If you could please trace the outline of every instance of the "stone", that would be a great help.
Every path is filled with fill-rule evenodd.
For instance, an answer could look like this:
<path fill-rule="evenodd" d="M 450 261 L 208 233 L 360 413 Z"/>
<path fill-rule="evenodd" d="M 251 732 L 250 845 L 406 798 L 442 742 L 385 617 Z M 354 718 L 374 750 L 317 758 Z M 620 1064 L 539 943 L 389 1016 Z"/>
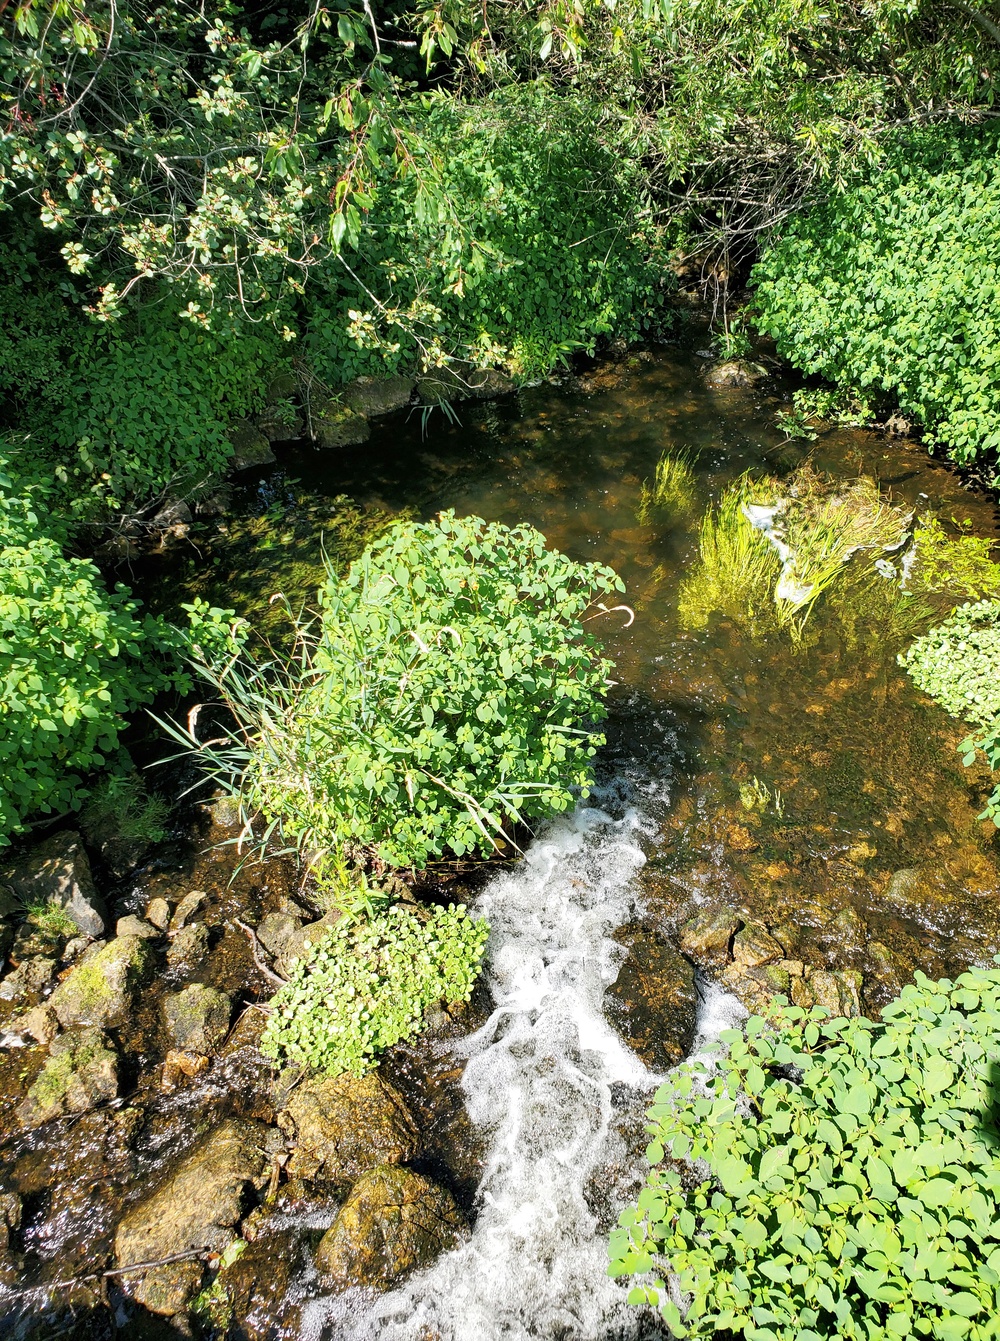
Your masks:
<path fill-rule="evenodd" d="M 358 1179 L 330 1229 L 324 1235 L 317 1250 L 316 1263 L 320 1276 L 336 1287 L 360 1286 L 383 1290 L 402 1277 L 457 1245 L 467 1226 L 449 1192 L 413 1171 L 394 1165 L 369 1170 Z"/>
<path fill-rule="evenodd" d="M 179 499 L 174 499 L 168 501 L 162 509 L 156 513 L 152 520 L 152 524 L 159 529 L 167 529 L 177 526 L 189 526 L 193 519 L 191 509 L 186 501 Z"/>
<path fill-rule="evenodd" d="M 748 853 L 758 850 L 759 844 L 746 826 L 741 824 L 731 824 L 726 831 L 726 845 L 733 851 L 737 853 Z"/>
<path fill-rule="evenodd" d="M 9 1190 L 0 1190 L 0 1251 L 6 1251 L 11 1245 L 11 1235 L 21 1227 L 22 1213 L 22 1204 L 20 1196 L 16 1192 Z"/>
<path fill-rule="evenodd" d="M 112 1100 L 118 1095 L 118 1058 L 102 1031 L 94 1027 L 64 1033 L 52 1042 L 49 1057 L 18 1110 L 18 1118 L 23 1128 L 30 1129 L 68 1113 L 82 1113 Z"/>
<path fill-rule="evenodd" d="M 54 978 L 57 967 L 57 960 L 43 956 L 37 956 L 25 960 L 15 969 L 6 975 L 0 983 L 0 1000 L 16 1001 L 24 997 L 37 996 L 47 988 Z"/>
<path fill-rule="evenodd" d="M 321 403 L 312 417 L 311 431 L 313 439 L 319 447 L 331 449 L 364 443 L 370 436 L 370 427 L 367 419 L 339 401 L 332 399 Z"/>
<path fill-rule="evenodd" d="M 256 929 L 256 933 L 260 942 L 268 953 L 278 958 L 283 954 L 293 935 L 300 930 L 303 924 L 302 918 L 283 912 L 277 912 L 269 915 L 263 919 Z"/>
<path fill-rule="evenodd" d="M 193 915 L 207 899 L 207 894 L 202 891 L 191 891 L 180 900 L 169 922 L 169 931 L 174 932 L 181 930 Z"/>
<path fill-rule="evenodd" d="M 761 922 L 749 922 L 733 937 L 732 948 L 732 956 L 736 963 L 745 967 L 758 967 L 784 957 L 784 949 Z"/>
<path fill-rule="evenodd" d="M 260 1123 L 231 1119 L 222 1123 L 179 1161 L 163 1184 L 127 1211 L 116 1229 L 114 1247 L 118 1267 L 149 1261 L 192 1250 L 223 1252 L 237 1237 L 235 1226 L 245 1212 L 245 1202 L 251 1190 L 261 1190 L 269 1180 L 267 1171 L 277 1134 Z M 152 1312 L 169 1316 L 181 1311 L 199 1289 L 204 1269 L 198 1260 L 154 1268 L 143 1273 L 128 1273 L 120 1278 L 126 1292 Z"/>
<path fill-rule="evenodd" d="M 208 954 L 210 937 L 209 929 L 204 923 L 195 923 L 184 927 L 173 936 L 166 953 L 167 963 L 171 968 L 186 967 L 192 968 L 201 963 Z"/>
<path fill-rule="evenodd" d="M 265 399 L 268 404 L 273 404 L 295 397 L 298 391 L 298 381 L 294 372 L 289 370 L 274 374 L 269 381 L 265 393 Z"/>
<path fill-rule="evenodd" d="M 417 382 L 416 389 L 418 400 L 423 405 L 433 405 L 472 398 L 489 398 L 506 394 L 514 390 L 514 384 L 509 377 L 495 369 L 482 369 L 463 361 L 453 361 L 447 365 L 427 370 Z"/>
<path fill-rule="evenodd" d="M 146 910 L 146 920 L 161 931 L 166 931 L 169 925 L 171 912 L 169 904 L 165 898 L 155 897 L 148 904 Z"/>
<path fill-rule="evenodd" d="M 65 945 L 60 959 L 63 964 L 71 964 L 78 958 L 94 943 L 87 936 L 78 936 L 70 939 Z"/>
<path fill-rule="evenodd" d="M 266 407 L 256 418 L 256 426 L 271 444 L 290 441 L 301 437 L 304 427 L 304 418 L 294 407 L 284 404 L 274 404 Z"/>
<path fill-rule="evenodd" d="M 621 1035 L 652 1071 L 660 1071 L 678 1063 L 688 1054 L 694 1041 L 697 1001 L 693 966 L 689 961 L 651 932 L 626 928 L 615 937 L 628 945 L 628 953 L 607 995 L 609 1016 Z"/>
<path fill-rule="evenodd" d="M 719 977 L 719 984 L 734 994 L 752 1014 L 766 1014 L 775 995 L 789 996 L 793 981 L 786 969 L 777 964 L 755 966 L 733 963 L 726 968 Z"/>
<path fill-rule="evenodd" d="M 81 932 L 92 938 L 103 936 L 108 926 L 107 908 L 95 889 L 88 858 L 80 835 L 72 831 L 64 831 L 54 835 L 34 847 L 23 857 L 0 873 L 0 886 L 5 887 L 22 906 L 57 905 Z"/>
<path fill-rule="evenodd" d="M 117 920 L 116 935 L 133 935 L 148 939 L 158 939 L 162 933 L 160 929 L 148 921 L 135 915 L 128 915 Z"/>
<path fill-rule="evenodd" d="M 133 1010 L 137 993 L 152 971 L 153 957 L 148 941 L 138 936 L 122 936 L 111 941 L 83 959 L 58 986 L 48 1002 L 63 1028 L 70 1028 L 76 1025 L 91 1025 L 103 1028 L 114 1027 L 125 1022 Z"/>
<path fill-rule="evenodd" d="M 232 1008 L 230 996 L 216 988 L 195 983 L 174 994 L 165 997 L 162 1004 L 165 1021 L 173 1042 L 179 1050 L 203 1054 L 213 1054 L 224 1041 L 228 1032 Z"/>
<path fill-rule="evenodd" d="M 228 465 L 233 472 L 263 467 L 275 463 L 275 458 L 267 438 L 246 419 L 239 419 L 230 428 L 227 435 L 234 449 Z"/>
<path fill-rule="evenodd" d="M 296 1089 L 279 1117 L 279 1126 L 295 1147 L 288 1169 L 291 1177 L 347 1183 L 373 1167 L 411 1162 L 420 1150 L 418 1130 L 403 1098 L 397 1089 L 375 1072 L 360 1078 L 348 1075 L 310 1079 Z"/>
<path fill-rule="evenodd" d="M 705 370 L 704 379 L 707 385 L 718 388 L 751 386 L 767 376 L 767 369 L 761 365 L 743 360 L 727 360 L 710 364 Z"/>
<path fill-rule="evenodd" d="M 728 962 L 730 955 L 730 946 L 741 923 L 738 915 L 728 909 L 705 909 L 687 922 L 680 930 L 680 945 L 682 950 L 698 967 L 709 969 L 722 967 Z"/>
<path fill-rule="evenodd" d="M 289 977 L 295 963 L 311 945 L 315 945 L 339 919 L 341 915 L 338 910 L 332 910 L 318 920 L 303 926 L 289 936 L 284 949 L 275 966 L 280 975 Z"/>
<path fill-rule="evenodd" d="M 240 801 L 238 797 L 229 795 L 219 795 L 207 802 L 204 807 L 210 817 L 212 824 L 224 829 L 242 828 L 243 824 Z"/>
<path fill-rule="evenodd" d="M 195 1078 L 209 1067 L 209 1056 L 196 1053 L 172 1049 L 165 1056 L 161 1078 L 161 1089 L 166 1092 L 176 1089 L 182 1078 Z"/>
<path fill-rule="evenodd" d="M 31 1037 L 39 1044 L 49 1045 L 59 1032 L 58 1020 L 48 1003 L 42 1003 L 10 1022 L 10 1027 L 23 1036 Z"/>
<path fill-rule="evenodd" d="M 862 974 L 855 970 L 840 970 L 834 971 L 812 970 L 805 978 L 792 980 L 791 997 L 793 1003 L 806 1009 L 818 1006 L 825 1008 L 832 1017 L 852 1017 L 862 1014 L 860 995 L 863 982 Z"/>
<path fill-rule="evenodd" d="M 353 411 L 368 418 L 378 417 L 405 407 L 410 403 L 416 383 L 415 379 L 397 375 L 385 378 L 360 377 L 346 386 L 342 392 L 343 401 Z"/>

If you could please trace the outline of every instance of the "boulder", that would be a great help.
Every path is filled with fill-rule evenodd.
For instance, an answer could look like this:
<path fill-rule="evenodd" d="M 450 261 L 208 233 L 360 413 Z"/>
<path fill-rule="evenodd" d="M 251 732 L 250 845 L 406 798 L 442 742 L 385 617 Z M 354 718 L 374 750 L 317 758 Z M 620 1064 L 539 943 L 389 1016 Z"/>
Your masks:
<path fill-rule="evenodd" d="M 128 1266 L 194 1250 L 222 1253 L 237 1237 L 235 1226 L 245 1212 L 249 1192 L 264 1188 L 277 1133 L 259 1123 L 232 1119 L 222 1123 L 183 1158 L 160 1187 L 128 1210 L 116 1229 L 114 1246 L 117 1266 Z M 169 1316 L 183 1310 L 202 1283 L 203 1263 L 196 1258 L 121 1277 L 123 1288 L 150 1311 Z"/>
<path fill-rule="evenodd" d="M 145 939 L 157 939 L 162 935 L 161 930 L 148 921 L 135 915 L 128 915 L 117 920 L 116 931 L 116 936 L 131 935 L 138 936 Z"/>
<path fill-rule="evenodd" d="M 263 919 L 256 929 L 258 939 L 268 953 L 276 957 L 282 956 L 290 943 L 291 939 L 302 927 L 303 919 L 292 914 L 283 912 L 277 912 L 269 915 Z"/>
<path fill-rule="evenodd" d="M 783 948 L 768 931 L 763 923 L 752 921 L 746 924 L 733 938 L 731 953 L 736 964 L 749 968 L 755 968 L 782 958 L 785 954 Z"/>
<path fill-rule="evenodd" d="M 728 962 L 730 955 L 730 946 L 741 923 L 739 916 L 730 909 L 704 909 L 682 927 L 680 934 L 680 945 L 682 950 L 698 967 L 708 969 L 721 967 Z"/>
<path fill-rule="evenodd" d="M 123 1024 L 132 1012 L 138 991 L 152 971 L 153 956 L 148 940 L 135 936 L 120 936 L 82 960 L 56 989 L 48 1003 L 64 1029 L 79 1025 L 91 1025 L 104 1028 Z"/>
<path fill-rule="evenodd" d="M 767 369 L 761 365 L 743 360 L 726 360 L 710 364 L 705 370 L 704 379 L 707 385 L 718 388 L 751 386 L 767 376 Z"/>
<path fill-rule="evenodd" d="M 461 361 L 454 361 L 448 365 L 427 370 L 415 385 L 419 403 L 426 405 L 435 405 L 472 398 L 489 398 L 506 394 L 514 390 L 514 384 L 509 377 L 495 369 L 482 369 Z"/>
<path fill-rule="evenodd" d="M 405 407 L 409 404 L 416 384 L 415 379 L 403 376 L 393 376 L 385 378 L 360 377 L 346 386 L 342 393 L 343 402 L 357 414 L 370 418 L 377 417 Z"/>
<path fill-rule="evenodd" d="M 862 1014 L 860 995 L 863 982 L 863 975 L 855 970 L 842 970 L 832 971 L 812 970 L 806 977 L 792 980 L 791 997 L 794 1004 L 808 1009 L 814 1006 L 820 1006 L 826 1009 L 832 1017 L 852 1017 Z"/>
<path fill-rule="evenodd" d="M 319 447 L 332 449 L 364 443 L 370 437 L 370 427 L 367 419 L 339 400 L 331 399 L 319 404 L 312 416 L 312 437 Z"/>
<path fill-rule="evenodd" d="M 325 1233 L 317 1249 L 316 1264 L 321 1276 L 337 1288 L 360 1286 L 384 1290 L 395 1281 L 457 1245 L 465 1229 L 464 1220 L 449 1192 L 425 1178 L 401 1166 L 382 1166 L 360 1175 L 331 1228 Z"/>
<path fill-rule="evenodd" d="M 167 963 L 172 968 L 193 968 L 200 964 L 208 954 L 210 937 L 209 928 L 203 923 L 195 923 L 184 927 L 174 935 L 166 952 Z"/>
<path fill-rule="evenodd" d="M 221 1045 L 228 1033 L 232 1007 L 230 997 L 216 988 L 195 983 L 174 994 L 164 997 L 162 1008 L 168 1031 L 176 1048 L 183 1052 L 192 1052 L 198 1054 L 211 1054 Z"/>
<path fill-rule="evenodd" d="M 18 1118 L 23 1128 L 32 1128 L 65 1114 L 85 1112 L 118 1097 L 118 1057 L 101 1030 L 93 1028 L 68 1031 L 53 1040 L 49 1057 L 18 1110 Z"/>
<path fill-rule="evenodd" d="M 660 1071 L 678 1063 L 688 1054 L 694 1041 L 697 999 L 692 963 L 649 931 L 626 929 L 618 938 L 628 944 L 628 954 L 608 992 L 609 1015 L 619 1032 L 651 1070 Z"/>
<path fill-rule="evenodd" d="M 373 1167 L 406 1163 L 416 1158 L 420 1144 L 417 1128 L 400 1092 L 374 1072 L 360 1079 L 350 1075 L 311 1079 L 295 1090 L 278 1120 L 279 1126 L 296 1148 L 289 1165 L 290 1177 L 348 1182 Z"/>
<path fill-rule="evenodd" d="M 753 966 L 734 962 L 719 975 L 719 983 L 728 991 L 732 992 L 752 1014 L 766 1014 L 772 998 L 776 995 L 789 996 L 793 980 L 788 970 L 782 962 Z"/>
<path fill-rule="evenodd" d="M 228 437 L 234 449 L 229 463 L 231 471 L 239 471 L 262 467 L 275 463 L 275 458 L 267 438 L 246 419 L 240 419 L 228 429 Z"/>
<path fill-rule="evenodd" d="M 80 835 L 69 830 L 54 835 L 31 849 L 27 854 L 0 873 L 0 883 L 22 906 L 57 905 L 81 932 L 93 938 L 103 935 L 108 927 L 108 915 L 106 907 L 95 888 L 88 859 Z"/>

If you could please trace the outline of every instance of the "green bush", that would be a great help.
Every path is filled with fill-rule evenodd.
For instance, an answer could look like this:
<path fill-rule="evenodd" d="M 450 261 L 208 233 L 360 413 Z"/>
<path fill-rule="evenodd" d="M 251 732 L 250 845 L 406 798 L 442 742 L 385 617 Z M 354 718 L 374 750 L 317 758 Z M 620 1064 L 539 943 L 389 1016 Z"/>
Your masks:
<path fill-rule="evenodd" d="M 509 527 L 446 513 L 430 524 L 402 522 L 372 544 L 342 579 L 331 574 L 320 594 L 321 619 L 300 625 L 297 654 L 282 667 L 229 660 L 203 666 L 242 725 L 245 747 L 228 757 L 207 752 L 215 770 L 243 768 L 242 797 L 247 814 L 262 812 L 272 831 L 313 856 L 372 853 L 393 865 L 421 867 L 434 858 L 491 849 L 505 836 L 508 825 L 567 809 L 592 780 L 592 759 L 604 738 L 591 730 L 603 717 L 610 664 L 584 623 L 601 597 L 623 588 L 612 570 L 546 549 L 544 536 L 529 526 Z"/>
<path fill-rule="evenodd" d="M 335 1075 L 349 1072 L 359 1077 L 372 1068 L 383 1050 L 419 1031 L 425 1010 L 436 1003 L 468 1001 L 478 972 L 489 931 L 487 923 L 469 919 L 463 906 L 435 909 L 425 919 L 399 905 L 369 920 L 354 923 L 343 918 L 299 959 L 287 984 L 271 1000 L 271 1015 L 261 1041 L 262 1052 L 275 1060 Z"/>
<path fill-rule="evenodd" d="M 826 1019 L 820 1007 L 808 1014 L 777 999 L 770 1019 L 750 1018 L 744 1031 L 722 1033 L 726 1050 L 716 1065 L 698 1063 L 679 1068 L 658 1092 L 650 1113 L 648 1159 L 653 1167 L 636 1206 L 625 1211 L 611 1241 L 611 1275 L 641 1277 L 629 1300 L 657 1304 L 674 1335 L 710 1337 L 720 1332 L 756 1341 L 818 1341 L 829 1338 L 887 1341 L 913 1336 L 949 1341 L 983 1341 L 996 1337 L 1000 1312 L 1000 1166 L 996 1120 L 1000 1047 L 1000 969 L 972 969 L 954 981 L 933 982 L 922 975 L 882 1012 L 882 1021 Z"/>
<path fill-rule="evenodd" d="M 648 221 L 638 167 L 607 149 L 596 134 L 596 109 L 570 95 L 555 97 L 540 84 L 509 89 L 471 105 L 438 97 L 408 109 L 415 129 L 440 176 L 435 207 L 421 199 L 419 176 L 384 183 L 349 271 L 335 262 L 313 277 L 306 296 L 307 348 L 311 363 L 332 388 L 360 374 L 382 375 L 447 356 L 505 368 L 520 378 L 544 374 L 576 347 L 592 349 L 599 336 L 637 334 L 645 317 L 658 313 L 667 267 L 656 232 Z"/>
<path fill-rule="evenodd" d="M 779 352 L 804 372 L 818 374 L 843 387 L 893 394 L 904 412 L 916 416 L 928 431 L 930 442 L 942 444 L 953 459 L 963 463 L 1000 448 L 1000 264 L 996 240 L 1000 227 L 1000 157 L 996 127 L 960 132 L 936 130 L 898 144 L 872 177 L 791 223 L 753 270 L 759 326 L 776 338 Z"/>

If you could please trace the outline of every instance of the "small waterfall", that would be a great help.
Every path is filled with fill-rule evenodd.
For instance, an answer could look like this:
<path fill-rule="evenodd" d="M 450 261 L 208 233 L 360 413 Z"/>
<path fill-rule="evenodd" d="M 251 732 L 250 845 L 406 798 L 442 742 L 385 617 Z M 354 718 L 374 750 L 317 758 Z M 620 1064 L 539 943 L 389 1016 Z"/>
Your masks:
<path fill-rule="evenodd" d="M 625 1305 L 626 1289 L 606 1276 L 606 1243 L 586 1196 L 589 1181 L 628 1157 L 615 1126 L 613 1095 L 633 1094 L 637 1121 L 656 1079 L 623 1043 L 602 1014 L 604 990 L 615 979 L 622 951 L 610 934 L 630 917 L 637 893 L 635 877 L 645 859 L 639 839 L 655 827 L 634 809 L 617 819 L 595 806 L 581 806 L 534 841 L 523 863 L 492 881 L 477 905 L 491 923 L 490 974 L 496 1008 L 486 1025 L 457 1046 L 467 1061 L 463 1082 L 470 1118 L 492 1135 L 475 1228 L 468 1242 L 378 1300 L 356 1291 L 305 1305 L 302 1341 L 522 1341 L 630 1341 L 666 1335 L 654 1315 Z M 710 990 L 698 1047 L 732 1020 L 731 997 Z"/>

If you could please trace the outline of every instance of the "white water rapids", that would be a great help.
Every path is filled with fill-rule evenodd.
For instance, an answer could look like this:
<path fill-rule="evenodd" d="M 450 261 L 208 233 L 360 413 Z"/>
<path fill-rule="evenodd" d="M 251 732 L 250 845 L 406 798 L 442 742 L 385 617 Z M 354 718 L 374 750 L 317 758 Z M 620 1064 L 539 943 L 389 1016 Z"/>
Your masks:
<path fill-rule="evenodd" d="M 634 809 L 616 819 L 591 804 L 554 823 L 532 844 L 523 863 L 491 881 L 476 905 L 492 926 L 489 969 L 496 1008 L 487 1023 L 453 1050 L 467 1061 L 463 1083 L 470 1119 L 491 1134 L 474 1231 L 466 1242 L 377 1301 L 359 1291 L 307 1303 L 302 1316 L 302 1341 L 602 1341 L 631 1341 L 663 1335 L 653 1315 L 625 1306 L 626 1288 L 606 1277 L 607 1245 L 586 1195 L 590 1180 L 631 1161 L 614 1126 L 613 1095 L 631 1092 L 640 1127 L 642 1109 L 657 1081 L 605 1020 L 602 1005 L 605 989 L 615 979 L 623 951 L 610 934 L 630 918 L 638 892 L 635 877 L 645 859 L 638 838 L 655 827 Z M 702 1006 L 697 1047 L 737 1017 L 738 1002 L 710 989 Z"/>

